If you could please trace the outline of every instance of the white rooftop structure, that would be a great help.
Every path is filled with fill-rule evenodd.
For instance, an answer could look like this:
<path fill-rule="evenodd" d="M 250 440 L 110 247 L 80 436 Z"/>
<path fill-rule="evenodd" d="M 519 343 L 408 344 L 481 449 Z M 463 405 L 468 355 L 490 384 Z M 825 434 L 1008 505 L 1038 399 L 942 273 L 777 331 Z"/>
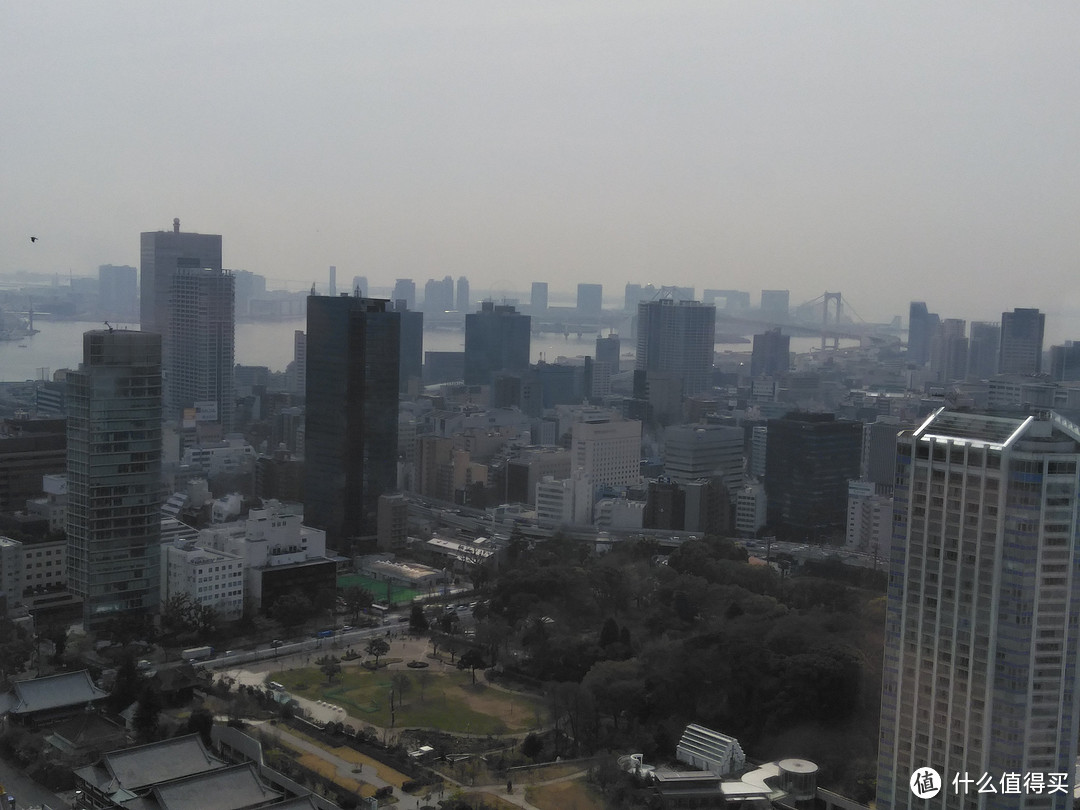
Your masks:
<path fill-rule="evenodd" d="M 734 738 L 696 724 L 688 724 L 676 750 L 676 756 L 679 761 L 699 769 L 709 771 L 718 776 L 726 776 L 742 769 L 746 761 L 745 755 L 738 741 Z"/>

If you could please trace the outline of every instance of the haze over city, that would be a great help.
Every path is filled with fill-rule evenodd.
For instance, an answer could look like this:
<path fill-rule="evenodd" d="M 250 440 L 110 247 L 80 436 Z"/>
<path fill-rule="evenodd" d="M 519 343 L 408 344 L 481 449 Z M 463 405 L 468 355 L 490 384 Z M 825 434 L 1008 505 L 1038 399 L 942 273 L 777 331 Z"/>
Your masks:
<path fill-rule="evenodd" d="M 0 65 L 6 76 L 0 137 L 8 157 L 0 206 L 1 272 L 92 274 L 100 263 L 138 264 L 138 232 L 166 228 L 180 215 L 185 230 L 224 234 L 224 263 L 297 290 L 325 282 L 327 265 L 387 286 L 397 277 L 469 276 L 476 298 L 521 292 L 532 278 L 570 292 L 579 280 L 605 284 L 605 305 L 614 306 L 626 281 L 741 289 L 788 288 L 793 305 L 841 289 L 850 310 L 867 320 L 888 320 L 918 298 L 947 316 L 993 320 L 1013 305 L 1042 308 L 1050 341 L 1073 338 L 1080 299 L 1075 287 L 1079 112 L 1074 98 L 1080 11 L 1075 4 L 786 4 L 635 3 L 613 5 L 556 3 L 535 7 L 482 3 L 393 6 L 320 5 L 317 11 L 274 3 L 251 7 L 206 4 L 70 6 L 7 5 L 0 14 Z"/>

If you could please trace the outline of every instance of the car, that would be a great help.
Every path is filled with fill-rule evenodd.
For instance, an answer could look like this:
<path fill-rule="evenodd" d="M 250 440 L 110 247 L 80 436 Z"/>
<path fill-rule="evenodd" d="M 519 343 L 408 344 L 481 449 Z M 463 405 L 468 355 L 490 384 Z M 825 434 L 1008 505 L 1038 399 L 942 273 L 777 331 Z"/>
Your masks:
<path fill-rule="evenodd" d="M 278 639 L 274 639 L 276 640 L 271 641 L 270 646 L 273 648 L 278 648 L 284 645 L 284 641 Z"/>
<path fill-rule="evenodd" d="M 348 632 L 354 629 L 353 626 L 349 625 L 344 625 L 341 629 L 342 632 Z"/>

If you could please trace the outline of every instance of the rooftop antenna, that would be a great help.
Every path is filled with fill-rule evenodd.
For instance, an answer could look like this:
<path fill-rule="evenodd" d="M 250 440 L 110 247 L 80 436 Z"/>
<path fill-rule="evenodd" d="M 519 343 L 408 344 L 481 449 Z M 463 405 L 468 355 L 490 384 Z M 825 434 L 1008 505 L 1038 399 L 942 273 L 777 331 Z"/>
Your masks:
<path fill-rule="evenodd" d="M 114 330 L 113 327 L 110 325 L 108 321 L 104 321 L 104 324 L 107 329 L 111 334 Z"/>

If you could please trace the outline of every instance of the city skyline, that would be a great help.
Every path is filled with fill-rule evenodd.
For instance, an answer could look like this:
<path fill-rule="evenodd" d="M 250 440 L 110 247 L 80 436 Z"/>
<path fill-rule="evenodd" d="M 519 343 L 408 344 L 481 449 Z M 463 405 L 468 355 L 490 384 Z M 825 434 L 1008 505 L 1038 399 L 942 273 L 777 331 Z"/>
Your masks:
<path fill-rule="evenodd" d="M 150 10 L 123 2 L 87 11 L 5 8 L 0 65 L 21 79 L 0 91 L 12 115 L 0 129 L 12 160 L 0 222 L 5 272 L 89 273 L 100 264 L 137 264 L 130 231 L 163 229 L 178 215 L 189 230 L 229 234 L 227 265 L 306 288 L 336 265 L 342 278 L 469 276 L 476 299 L 544 279 L 556 290 L 591 283 L 678 281 L 699 288 L 790 288 L 793 305 L 838 288 L 867 321 L 901 314 L 911 298 L 925 299 L 935 311 L 973 321 L 1007 308 L 1039 306 L 1051 320 L 1080 314 L 1080 294 L 1071 289 L 1077 209 L 1075 142 L 1080 120 L 1072 89 L 1080 9 L 1064 2 L 1021 7 L 916 3 L 894 8 L 704 4 L 677 7 L 643 2 L 612 7 L 582 4 L 522 10 L 478 4 L 363 10 L 338 5 L 315 15 L 272 3 L 259 15 L 202 5 Z M 178 127 L 177 110 L 201 112 Z"/>

